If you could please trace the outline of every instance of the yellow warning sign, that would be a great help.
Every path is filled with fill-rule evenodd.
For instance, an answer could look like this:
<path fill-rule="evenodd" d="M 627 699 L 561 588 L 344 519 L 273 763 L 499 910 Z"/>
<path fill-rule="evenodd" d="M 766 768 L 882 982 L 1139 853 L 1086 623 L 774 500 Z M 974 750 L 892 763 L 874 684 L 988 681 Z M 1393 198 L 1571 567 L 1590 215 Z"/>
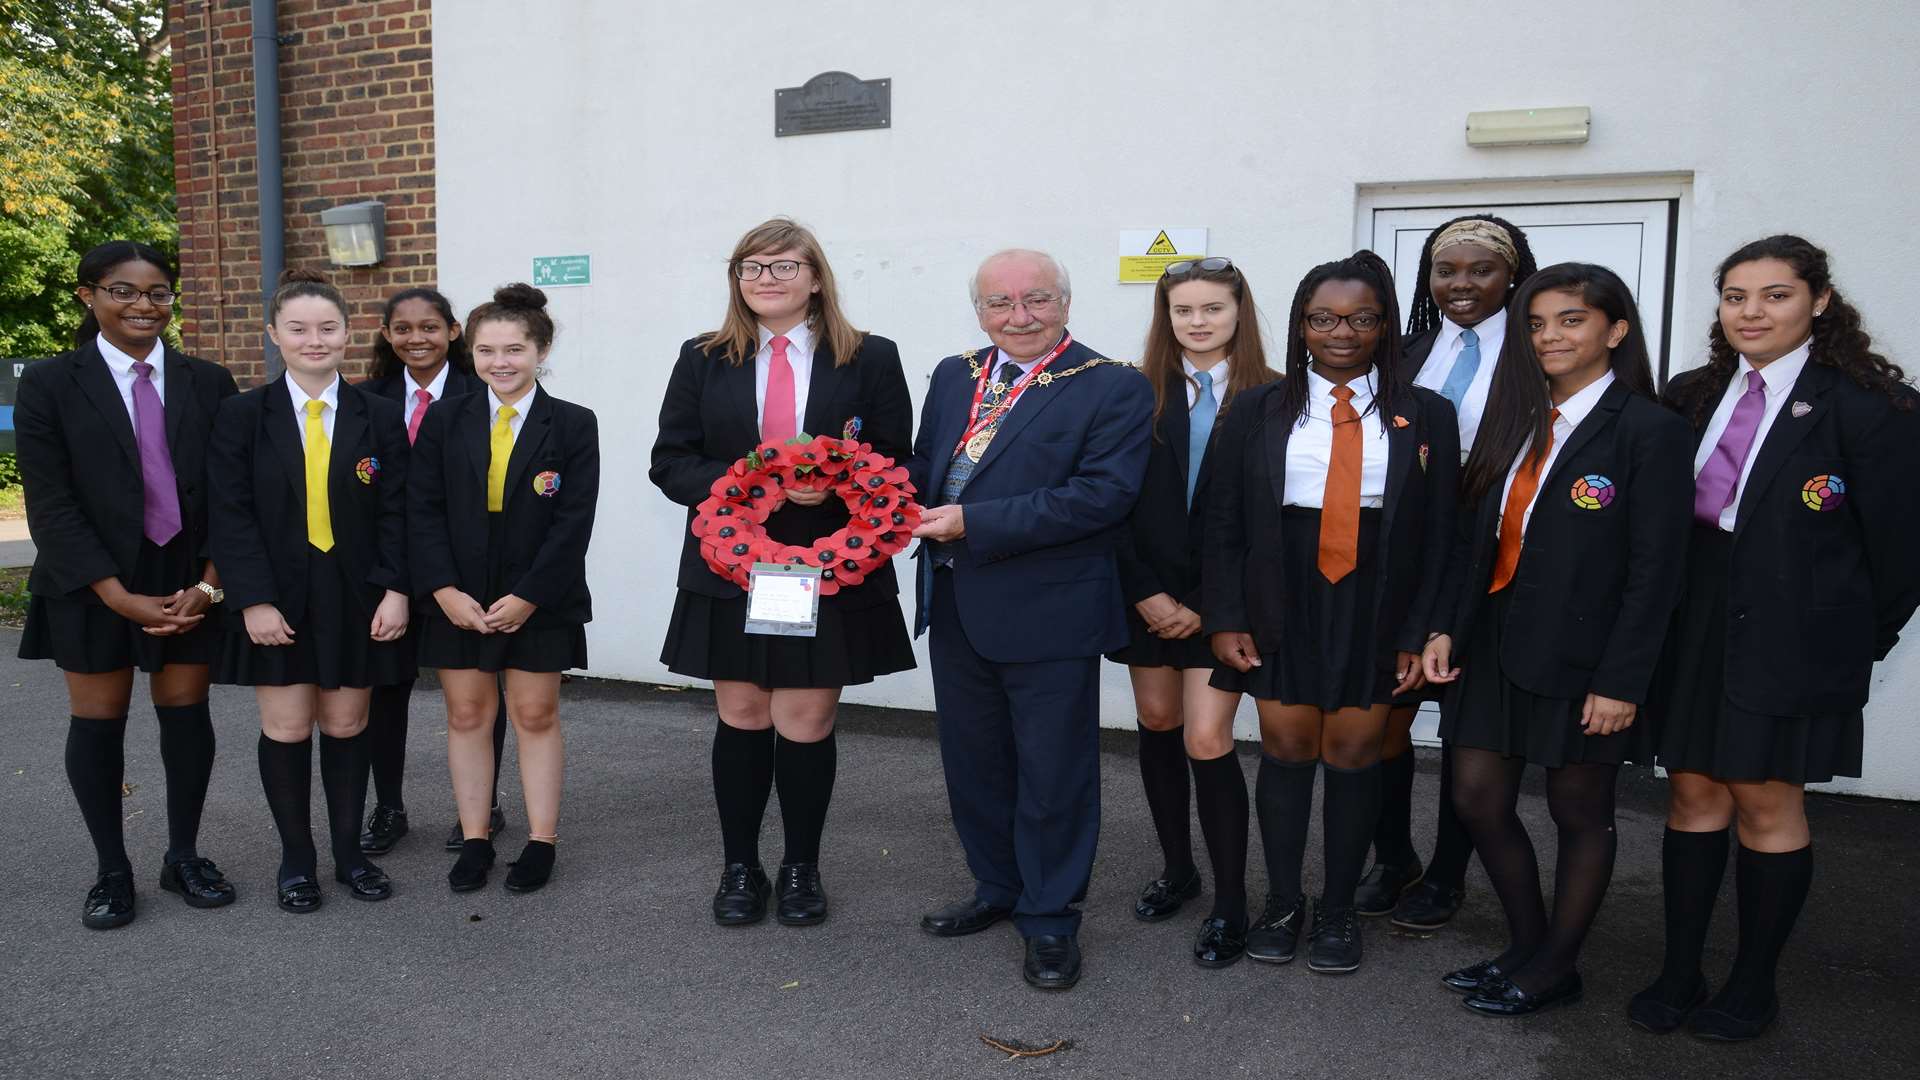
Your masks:
<path fill-rule="evenodd" d="M 1149 255 L 1175 255 L 1179 253 L 1177 248 L 1164 229 L 1159 231 L 1156 237 L 1147 249 L 1144 254 Z"/>
<path fill-rule="evenodd" d="M 1203 258 L 1207 253 L 1207 228 L 1160 228 L 1156 229 L 1124 229 L 1119 231 L 1118 283 L 1153 283 L 1159 279 L 1168 264 L 1186 259 Z"/>

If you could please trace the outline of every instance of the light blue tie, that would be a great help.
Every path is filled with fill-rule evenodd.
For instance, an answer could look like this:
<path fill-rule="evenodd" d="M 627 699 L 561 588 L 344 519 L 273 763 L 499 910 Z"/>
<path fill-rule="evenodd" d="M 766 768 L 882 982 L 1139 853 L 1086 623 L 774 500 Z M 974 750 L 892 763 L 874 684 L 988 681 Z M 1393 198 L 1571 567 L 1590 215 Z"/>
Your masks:
<path fill-rule="evenodd" d="M 1195 402 L 1189 414 L 1189 457 L 1187 469 L 1186 501 L 1190 510 L 1202 462 L 1217 415 L 1218 405 L 1213 390 L 1213 376 L 1208 371 L 1197 371 L 1192 374 L 1198 386 Z"/>
<path fill-rule="evenodd" d="M 1479 367 L 1481 358 L 1478 343 L 1478 335 L 1472 328 L 1463 329 L 1461 337 L 1463 346 L 1439 392 L 1458 410 L 1462 407 L 1462 403 Z"/>

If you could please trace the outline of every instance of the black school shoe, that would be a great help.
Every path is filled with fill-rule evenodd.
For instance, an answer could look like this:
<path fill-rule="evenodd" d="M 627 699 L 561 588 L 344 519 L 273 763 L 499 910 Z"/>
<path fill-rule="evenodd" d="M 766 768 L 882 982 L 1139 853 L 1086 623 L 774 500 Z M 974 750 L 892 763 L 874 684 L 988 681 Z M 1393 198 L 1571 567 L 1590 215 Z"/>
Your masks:
<path fill-rule="evenodd" d="M 374 902 L 386 900 L 394 894 L 391 880 L 385 872 L 371 863 L 363 862 L 360 866 L 350 869 L 336 867 L 334 873 L 335 881 L 349 886 L 351 896 L 356 900 Z"/>
<path fill-rule="evenodd" d="M 1723 987 L 1719 995 L 1694 1011 L 1688 1020 L 1688 1031 L 1697 1038 L 1717 1042 L 1741 1042 L 1759 1037 L 1772 1025 L 1778 1014 L 1777 997 L 1769 997 L 1756 1012 L 1748 1014 L 1744 1008 L 1737 1012 L 1728 989 Z"/>
<path fill-rule="evenodd" d="M 1307 918 L 1306 901 L 1302 894 L 1290 899 L 1269 894 L 1260 918 L 1247 932 L 1245 939 L 1245 956 L 1254 960 L 1269 963 L 1283 964 L 1294 960 Z"/>
<path fill-rule="evenodd" d="M 1134 905 L 1134 918 L 1144 922 L 1158 922 L 1170 918 L 1180 910 L 1184 902 L 1198 897 L 1202 890 L 1201 878 L 1197 867 L 1183 879 L 1158 878 L 1148 883 Z"/>
<path fill-rule="evenodd" d="M 1496 990 L 1501 982 L 1505 980 L 1507 973 L 1501 969 L 1493 958 L 1448 973 L 1440 978 L 1444 985 L 1456 992 L 1468 995 L 1478 994 L 1485 990 Z"/>
<path fill-rule="evenodd" d="M 1424 868 L 1417 859 L 1410 864 L 1398 866 L 1377 862 L 1370 868 L 1356 889 L 1354 906 L 1361 916 L 1376 917 L 1391 914 L 1404 894 L 1423 880 Z"/>
<path fill-rule="evenodd" d="M 1484 986 L 1481 990 L 1463 1000 L 1463 1006 L 1480 1015 L 1502 1018 L 1515 1018 L 1530 1015 L 1558 1005 L 1570 1005 L 1579 1002 L 1583 995 L 1583 983 L 1579 972 L 1571 972 L 1551 987 L 1536 994 L 1527 993 L 1509 979 L 1503 978 L 1496 984 Z"/>
<path fill-rule="evenodd" d="M 164 864 L 158 884 L 162 890 L 180 895 L 187 905 L 197 908 L 213 908 L 231 904 L 235 898 L 235 890 L 210 859 L 195 857 Z"/>
<path fill-rule="evenodd" d="M 1322 974 L 1346 974 L 1358 969 L 1361 963 L 1363 950 L 1357 913 L 1353 907 L 1330 908 L 1317 904 L 1314 910 L 1307 965 L 1309 970 Z"/>
<path fill-rule="evenodd" d="M 100 875 L 89 891 L 83 906 L 82 924 L 89 929 L 104 930 L 126 925 L 134 919 L 136 910 L 135 890 L 131 871 L 111 871 Z"/>
<path fill-rule="evenodd" d="M 360 850 L 367 854 L 384 854 L 390 852 L 400 839 L 409 832 L 408 816 L 404 810 L 376 804 L 358 841 Z M 457 842 L 452 849 L 459 850 Z"/>
<path fill-rule="evenodd" d="M 1464 899 L 1464 890 L 1439 884 L 1425 879 L 1405 893 L 1392 911 L 1391 924 L 1406 929 L 1432 931 L 1443 927 L 1456 915 Z"/>
<path fill-rule="evenodd" d="M 824 922 L 828 913 L 828 902 L 821 879 L 818 863 L 784 863 L 779 869 L 775 890 L 777 897 L 775 917 L 780 924 L 791 926 L 812 926 Z"/>
<path fill-rule="evenodd" d="M 488 839 L 491 840 L 505 830 L 506 822 L 503 813 L 497 802 L 491 807 L 488 830 Z M 445 850 L 456 853 L 461 850 L 465 839 L 463 830 L 457 819 L 451 828 L 445 843 Z"/>
<path fill-rule="evenodd" d="M 1193 949 L 1194 962 L 1203 968 L 1216 969 L 1228 967 L 1239 961 L 1246 952 L 1247 930 L 1244 925 L 1233 925 L 1223 918 L 1210 917 L 1202 921 Z"/>
<path fill-rule="evenodd" d="M 1686 1004 L 1677 1007 L 1656 991 L 1661 988 L 1659 983 L 1635 994 L 1629 1001 L 1628 1014 L 1631 1023 L 1655 1035 L 1666 1035 L 1682 1026 L 1694 1011 L 1698 1009 L 1709 999 L 1710 988 L 1704 976 L 1697 976 L 1695 987 Z"/>
<path fill-rule="evenodd" d="M 723 926 L 739 926 L 757 923 L 764 919 L 772 889 L 771 883 L 761 866 L 741 863 L 731 863 L 724 867 L 720 883 L 712 902 L 712 911 L 715 922 Z"/>
<path fill-rule="evenodd" d="M 510 863 L 510 869 L 503 884 L 507 891 L 517 893 L 530 893 L 540 890 L 550 879 L 554 868 L 556 848 L 552 842 L 529 840 L 516 860 Z"/>
<path fill-rule="evenodd" d="M 490 839 L 463 840 L 460 856 L 448 873 L 449 889 L 457 893 L 474 891 L 484 886 L 496 858 L 494 849 Z"/>

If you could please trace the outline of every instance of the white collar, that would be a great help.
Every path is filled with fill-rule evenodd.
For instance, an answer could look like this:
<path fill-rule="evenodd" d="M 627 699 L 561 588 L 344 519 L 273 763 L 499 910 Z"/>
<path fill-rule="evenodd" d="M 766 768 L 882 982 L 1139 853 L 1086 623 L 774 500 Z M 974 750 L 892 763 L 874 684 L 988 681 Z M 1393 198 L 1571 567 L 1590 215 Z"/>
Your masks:
<path fill-rule="evenodd" d="M 138 359 L 120 350 L 110 342 L 102 332 L 97 335 L 96 343 L 101 354 L 111 370 L 120 375 L 127 375 L 130 371 L 131 367 Z M 164 345 L 157 337 L 152 348 L 144 361 L 159 369 L 164 356 Z"/>
<path fill-rule="evenodd" d="M 426 389 L 436 402 L 443 397 L 451 365 L 450 361 L 442 364 L 438 372 L 432 380 L 424 386 L 417 383 L 411 370 L 403 367 L 403 385 L 406 389 L 405 398 L 409 400 L 413 399 L 415 390 Z"/>
<path fill-rule="evenodd" d="M 1502 344 L 1507 326 L 1507 312 L 1504 306 L 1472 328 L 1483 348 L 1483 360 L 1488 348 Z M 1455 342 L 1468 328 L 1461 326 L 1443 314 L 1441 318 L 1439 333 L 1434 345 L 1435 351 L 1450 350 Z"/>
<path fill-rule="evenodd" d="M 1230 361 L 1230 356 L 1221 360 L 1207 371 L 1216 384 L 1222 381 L 1225 367 Z M 1182 356 L 1182 367 L 1185 374 L 1190 378 L 1196 376 L 1201 369 L 1197 368 L 1183 351 Z"/>
<path fill-rule="evenodd" d="M 1362 411 L 1374 397 L 1374 370 L 1370 369 L 1366 374 L 1345 384 L 1353 390 L 1353 397 L 1350 403 L 1357 411 Z M 1307 370 L 1309 402 L 1331 402 L 1336 384 L 1320 375 L 1309 366 Z"/>
<path fill-rule="evenodd" d="M 1758 370 L 1766 386 L 1766 392 L 1769 397 L 1778 397 L 1790 391 L 1810 358 L 1811 336 L 1809 339 L 1791 352 L 1767 365 L 1764 369 L 1755 369 L 1750 361 L 1742 354 L 1736 381 L 1744 393 L 1747 372 Z"/>
<path fill-rule="evenodd" d="M 1570 397 L 1557 407 L 1561 418 L 1576 429 L 1597 404 L 1600 398 L 1615 380 L 1614 373 L 1610 367 L 1599 378 Z"/>
<path fill-rule="evenodd" d="M 307 401 L 320 400 L 330 409 L 337 411 L 339 388 L 342 383 L 337 371 L 327 387 L 316 397 L 308 395 L 292 377 L 292 373 L 288 370 L 283 377 L 290 396 L 295 414 L 304 413 Z"/>
<path fill-rule="evenodd" d="M 537 380 L 530 387 L 527 393 L 513 406 L 518 417 L 524 418 L 529 414 L 539 393 L 539 386 Z M 489 406 L 489 421 L 496 420 L 501 409 L 506 407 L 490 384 L 486 392 Z"/>
<path fill-rule="evenodd" d="M 789 343 L 788 354 L 790 358 L 800 358 L 811 357 L 813 350 L 813 330 L 809 322 L 804 320 L 784 334 Z M 771 339 L 776 335 L 765 326 L 757 326 L 759 347 L 763 351 L 768 351 Z"/>

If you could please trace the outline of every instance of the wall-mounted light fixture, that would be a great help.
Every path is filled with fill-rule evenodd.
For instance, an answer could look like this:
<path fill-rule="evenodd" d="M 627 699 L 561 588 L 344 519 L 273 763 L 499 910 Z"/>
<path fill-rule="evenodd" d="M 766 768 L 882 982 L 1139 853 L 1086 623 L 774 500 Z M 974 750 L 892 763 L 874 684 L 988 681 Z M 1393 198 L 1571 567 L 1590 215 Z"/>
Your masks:
<path fill-rule="evenodd" d="M 384 204 L 376 199 L 345 205 L 321 211 L 321 221 L 325 234 L 329 260 L 333 265 L 347 267 L 376 265 L 385 259 L 385 235 Z"/>
<path fill-rule="evenodd" d="M 1585 106 L 1472 112 L 1468 115 L 1466 131 L 1468 145 L 1477 147 L 1583 143 L 1589 140 L 1592 110 Z"/>

